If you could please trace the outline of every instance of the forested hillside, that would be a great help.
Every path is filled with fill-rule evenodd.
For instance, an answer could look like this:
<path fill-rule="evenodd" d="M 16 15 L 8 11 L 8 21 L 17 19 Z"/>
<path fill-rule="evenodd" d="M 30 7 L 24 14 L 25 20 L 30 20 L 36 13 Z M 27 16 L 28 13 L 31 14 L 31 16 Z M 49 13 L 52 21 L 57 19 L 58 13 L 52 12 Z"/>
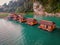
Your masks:
<path fill-rule="evenodd" d="M 53 13 L 57 12 L 60 12 L 60 0 L 37 0 L 44 6 L 45 10 L 45 11 L 50 12 L 55 12 Z"/>
<path fill-rule="evenodd" d="M 0 13 L 1 11 L 4 12 L 18 12 L 16 13 L 23 12 L 32 11 L 33 5 L 33 4 L 32 0 L 19 0 L 15 1 L 10 1 L 8 4 L 8 6 L 5 2 L 2 6 L 4 8 L 0 8 Z"/>
<path fill-rule="evenodd" d="M 26 12 L 33 11 L 33 0 L 18 0 L 16 1 L 12 2 L 14 1 L 10 1 L 8 5 L 5 3 L 3 4 L 3 8 L 0 8 L 0 12 L 15 12 L 19 13 L 22 12 Z M 60 12 L 60 0 L 36 0 L 34 1 L 39 1 L 43 6 L 45 9 L 45 11 L 50 12 L 54 12 L 52 13 L 59 12 Z"/>

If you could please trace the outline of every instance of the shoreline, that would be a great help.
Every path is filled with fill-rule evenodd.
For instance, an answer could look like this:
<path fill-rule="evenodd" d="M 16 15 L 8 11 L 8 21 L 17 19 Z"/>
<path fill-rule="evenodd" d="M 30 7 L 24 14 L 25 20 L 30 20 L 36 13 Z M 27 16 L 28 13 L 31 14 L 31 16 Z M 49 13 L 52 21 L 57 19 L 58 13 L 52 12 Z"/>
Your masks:
<path fill-rule="evenodd" d="M 34 16 L 35 15 L 39 16 L 37 15 L 42 16 L 49 16 L 56 17 L 60 17 L 60 13 L 52 13 L 42 12 L 44 13 L 38 12 L 34 12 Z"/>
<path fill-rule="evenodd" d="M 35 12 L 31 13 L 38 16 L 45 16 L 48 17 L 46 16 L 56 17 L 60 17 L 60 13 L 49 13 L 45 12 L 45 14 L 41 15 L 37 14 L 39 15 L 37 15 Z M 11 13 L 8 13 L 0 12 L 0 18 L 4 18 L 6 17 Z M 18 14 L 25 15 L 27 13 L 15 13 Z M 29 13 L 28 12 L 28 14 L 29 14 Z"/>

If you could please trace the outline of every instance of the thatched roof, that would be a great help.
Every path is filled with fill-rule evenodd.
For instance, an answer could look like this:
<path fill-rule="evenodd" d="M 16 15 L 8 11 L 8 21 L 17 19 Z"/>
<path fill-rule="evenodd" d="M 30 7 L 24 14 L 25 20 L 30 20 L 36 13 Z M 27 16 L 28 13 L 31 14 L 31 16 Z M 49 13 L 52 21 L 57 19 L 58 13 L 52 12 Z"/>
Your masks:
<path fill-rule="evenodd" d="M 29 18 L 25 20 L 29 21 L 36 21 L 36 20 L 32 18 Z"/>
<path fill-rule="evenodd" d="M 41 19 L 40 24 L 42 24 L 51 26 L 55 24 L 54 22 L 43 20 L 42 21 Z"/>

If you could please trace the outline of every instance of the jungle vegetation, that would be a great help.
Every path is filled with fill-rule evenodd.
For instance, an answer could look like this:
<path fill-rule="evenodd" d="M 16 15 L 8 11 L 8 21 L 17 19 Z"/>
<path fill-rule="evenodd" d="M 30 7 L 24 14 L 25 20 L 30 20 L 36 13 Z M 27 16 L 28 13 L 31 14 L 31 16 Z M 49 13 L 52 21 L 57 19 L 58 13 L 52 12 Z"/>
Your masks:
<path fill-rule="evenodd" d="M 32 12 L 33 10 L 33 1 L 31 0 L 19 0 L 15 1 L 10 1 L 7 5 L 5 2 L 2 6 L 4 7 L 2 8 L 0 8 L 0 12 L 18 12 L 16 13 L 25 12 Z M 41 6 L 42 4 L 45 9 L 45 11 L 52 13 L 60 12 L 60 0 L 36 0 L 34 1 L 39 1 L 41 4 Z"/>

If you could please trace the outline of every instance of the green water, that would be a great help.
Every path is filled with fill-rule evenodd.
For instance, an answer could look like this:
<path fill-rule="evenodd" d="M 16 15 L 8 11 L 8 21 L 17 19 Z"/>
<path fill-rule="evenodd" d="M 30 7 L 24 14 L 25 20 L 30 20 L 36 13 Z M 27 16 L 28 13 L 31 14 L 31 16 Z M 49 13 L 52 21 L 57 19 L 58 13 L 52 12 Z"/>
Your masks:
<path fill-rule="evenodd" d="M 60 18 L 54 17 L 39 17 L 35 19 L 39 20 L 43 20 L 41 19 L 53 21 L 56 23 L 57 27 L 59 27 L 59 28 L 56 29 L 52 32 L 45 31 L 41 29 L 38 29 L 38 26 L 40 25 L 30 26 L 25 23 L 20 23 L 16 21 L 11 21 L 13 20 L 9 21 L 2 19 L 0 19 L 0 45 L 60 45 L 60 28 L 59 30 L 60 27 Z M 32 18 L 30 17 L 34 18 L 34 16 L 30 15 L 25 16 L 28 18 Z"/>

